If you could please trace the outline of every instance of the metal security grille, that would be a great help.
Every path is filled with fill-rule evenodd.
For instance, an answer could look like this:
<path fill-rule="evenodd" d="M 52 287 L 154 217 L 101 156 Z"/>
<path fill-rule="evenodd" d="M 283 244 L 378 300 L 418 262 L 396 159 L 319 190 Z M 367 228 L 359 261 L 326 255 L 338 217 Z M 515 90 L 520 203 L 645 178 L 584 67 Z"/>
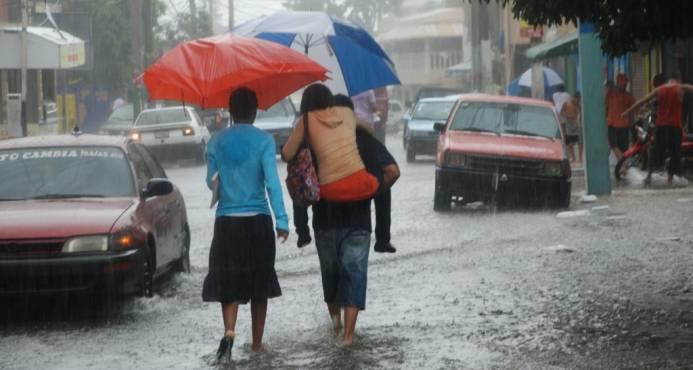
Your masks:
<path fill-rule="evenodd" d="M 50 257 L 60 254 L 64 243 L 64 240 L 52 240 L 50 241 L 0 241 L 0 258 L 6 258 L 41 257 Z"/>
<path fill-rule="evenodd" d="M 486 172 L 495 172 L 497 169 L 500 174 L 527 176 L 534 176 L 541 175 L 544 168 L 543 162 L 537 161 L 533 161 L 504 158 L 492 157 L 474 156 L 469 158 L 469 166 L 474 170 Z"/>

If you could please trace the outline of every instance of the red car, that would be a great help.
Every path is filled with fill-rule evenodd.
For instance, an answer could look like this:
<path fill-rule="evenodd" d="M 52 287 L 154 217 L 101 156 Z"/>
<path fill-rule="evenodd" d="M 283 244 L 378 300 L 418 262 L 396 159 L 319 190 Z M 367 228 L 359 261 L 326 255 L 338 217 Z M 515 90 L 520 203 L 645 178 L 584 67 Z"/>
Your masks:
<path fill-rule="evenodd" d="M 514 196 L 520 200 L 538 198 L 551 200 L 560 207 L 568 207 L 570 203 L 572 174 L 558 118 L 550 104 L 539 100 L 512 97 L 485 95 L 462 95 L 455 105 L 447 121 L 436 123 L 435 128 L 440 134 L 437 146 L 434 210 L 439 211 L 449 209 L 453 200 L 464 202 L 489 201 L 501 203 Z"/>
<path fill-rule="evenodd" d="M 189 256 L 190 236 L 185 206 L 181 193 L 166 177 L 165 172 L 144 146 L 123 137 L 98 136 L 76 134 L 28 138 L 0 141 L 0 172 L 3 178 L 0 185 L 0 295 L 64 292 L 79 292 L 132 293 L 143 296 L 152 296 L 153 280 L 170 269 L 189 271 Z"/>

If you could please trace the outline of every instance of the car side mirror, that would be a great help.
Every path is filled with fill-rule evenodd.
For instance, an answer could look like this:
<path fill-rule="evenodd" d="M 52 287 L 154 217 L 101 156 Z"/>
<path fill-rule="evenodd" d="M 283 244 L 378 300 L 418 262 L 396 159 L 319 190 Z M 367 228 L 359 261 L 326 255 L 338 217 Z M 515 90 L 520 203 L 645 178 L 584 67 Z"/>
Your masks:
<path fill-rule="evenodd" d="M 158 178 L 154 178 L 148 181 L 146 186 L 143 190 L 143 197 L 146 199 L 157 196 L 164 196 L 172 193 L 174 188 L 172 183 L 168 179 Z"/>
<path fill-rule="evenodd" d="M 434 125 L 434 130 L 439 133 L 444 133 L 446 129 L 446 123 L 444 122 L 436 122 Z"/>

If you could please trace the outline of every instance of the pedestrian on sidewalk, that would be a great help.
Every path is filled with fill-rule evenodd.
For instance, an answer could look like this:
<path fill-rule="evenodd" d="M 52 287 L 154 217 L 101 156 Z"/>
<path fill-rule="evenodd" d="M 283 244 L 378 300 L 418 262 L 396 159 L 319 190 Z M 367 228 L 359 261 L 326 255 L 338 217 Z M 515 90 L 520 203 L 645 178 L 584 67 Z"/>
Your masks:
<path fill-rule="evenodd" d="M 389 110 L 389 97 L 388 92 L 386 87 L 382 87 L 374 90 L 373 91 L 376 98 L 376 112 L 375 110 L 376 121 L 374 125 L 374 135 L 380 142 L 384 144 L 386 143 L 387 129 Z"/>
<path fill-rule="evenodd" d="M 624 116 L 623 112 L 634 104 L 636 99 L 626 90 L 629 82 L 626 74 L 619 74 L 617 77 L 616 88 L 608 90 L 606 99 L 608 134 L 609 145 L 618 162 L 630 145 L 630 128 L 632 121 L 632 115 Z"/>
<path fill-rule="evenodd" d="M 561 119 L 564 123 L 564 131 L 566 136 L 565 140 L 567 145 L 571 163 L 575 164 L 582 162 L 583 152 L 583 147 L 581 118 L 582 114 L 580 101 L 581 97 L 580 93 L 576 92 L 570 100 L 563 104 L 560 114 Z M 578 155 L 575 154 L 575 148 L 576 144 L 578 148 Z"/>
<path fill-rule="evenodd" d="M 670 77 L 667 83 L 656 88 L 646 96 L 639 100 L 622 114 L 625 117 L 649 102 L 655 101 L 657 105 L 655 143 L 653 158 L 649 162 L 648 174 L 644 181 L 647 186 L 651 183 L 651 178 L 654 167 L 662 164 L 669 152 L 668 181 L 669 186 L 673 186 L 673 177 L 679 173 L 681 157 L 682 124 L 683 114 L 683 98 L 685 92 L 693 92 L 693 85 L 680 83 L 680 75 L 676 74 Z"/>
<path fill-rule="evenodd" d="M 277 238 L 285 242 L 288 237 L 288 218 L 283 205 L 282 191 L 276 167 L 276 145 L 271 135 L 253 126 L 257 110 L 257 98 L 254 92 L 246 88 L 239 88 L 232 93 L 229 100 L 229 110 L 234 124 L 215 135 L 208 144 L 208 160 L 206 181 L 211 190 L 217 173 L 219 199 L 209 260 L 209 271 L 204 281 L 202 296 L 205 302 L 221 302 L 225 330 L 217 352 L 217 361 L 230 360 L 234 339 L 239 305 L 250 302 L 252 327 L 252 352 L 261 351 L 268 303 L 268 299 L 280 296 L 281 291 L 274 265 L 276 252 L 275 232 L 270 211 L 270 205 L 275 217 Z"/>

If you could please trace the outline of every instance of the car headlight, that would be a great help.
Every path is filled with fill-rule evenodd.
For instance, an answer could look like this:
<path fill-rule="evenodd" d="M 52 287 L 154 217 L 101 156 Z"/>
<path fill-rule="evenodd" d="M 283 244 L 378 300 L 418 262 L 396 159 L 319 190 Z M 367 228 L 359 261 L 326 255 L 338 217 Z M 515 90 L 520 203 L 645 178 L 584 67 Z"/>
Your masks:
<path fill-rule="evenodd" d="M 86 236 L 84 237 L 77 237 L 69 240 L 64 243 L 62 250 L 63 253 L 95 252 L 96 251 L 108 251 L 108 236 Z"/>
<path fill-rule="evenodd" d="M 546 163 L 544 167 L 544 174 L 545 176 L 554 177 L 564 177 L 566 171 L 565 170 L 565 166 L 563 162 L 549 162 L 551 163 Z"/>
<path fill-rule="evenodd" d="M 195 132 L 193 128 L 191 127 L 187 127 L 182 130 L 184 136 L 191 136 L 195 135 Z"/>
<path fill-rule="evenodd" d="M 467 166 L 467 157 L 464 155 L 459 153 L 455 153 L 447 152 L 445 155 L 445 163 L 446 167 L 451 167 L 462 168 Z"/>
<path fill-rule="evenodd" d="M 141 139 L 141 134 L 137 132 L 131 132 L 129 135 L 130 139 L 137 141 Z"/>

